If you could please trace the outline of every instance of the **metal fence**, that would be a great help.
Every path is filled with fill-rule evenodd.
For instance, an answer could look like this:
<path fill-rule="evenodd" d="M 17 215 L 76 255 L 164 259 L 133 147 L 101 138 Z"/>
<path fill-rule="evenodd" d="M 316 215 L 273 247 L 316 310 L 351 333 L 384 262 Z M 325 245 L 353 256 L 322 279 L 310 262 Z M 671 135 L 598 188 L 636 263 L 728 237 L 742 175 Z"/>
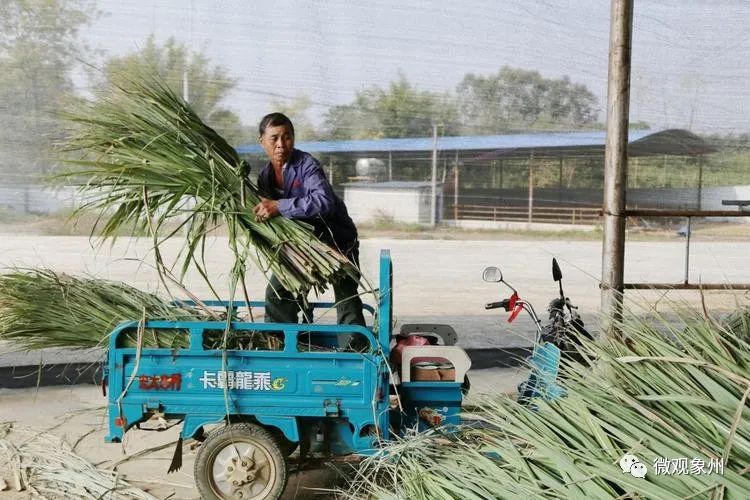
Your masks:
<path fill-rule="evenodd" d="M 512 221 L 536 223 L 577 224 L 594 225 L 599 223 L 601 209 L 597 207 L 533 206 L 524 208 L 519 206 L 496 206 L 460 204 L 448 206 L 445 212 L 445 218 L 499 222 L 500 221 Z"/>

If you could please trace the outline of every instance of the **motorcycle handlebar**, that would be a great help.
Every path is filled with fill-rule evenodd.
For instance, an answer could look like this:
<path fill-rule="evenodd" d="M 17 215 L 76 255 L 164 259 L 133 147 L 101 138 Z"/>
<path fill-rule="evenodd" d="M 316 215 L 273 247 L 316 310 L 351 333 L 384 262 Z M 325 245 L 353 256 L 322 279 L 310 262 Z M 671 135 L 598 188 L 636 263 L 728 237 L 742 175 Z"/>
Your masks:
<path fill-rule="evenodd" d="M 504 299 L 504 300 L 497 302 L 493 302 L 485 304 L 485 308 L 486 310 L 493 309 L 502 308 L 506 310 L 507 311 L 509 311 L 509 307 L 510 301 L 509 299 Z"/>
<path fill-rule="evenodd" d="M 572 303 L 568 297 L 563 298 L 557 298 L 553 299 L 550 303 L 550 309 L 562 309 L 566 307 L 570 310 L 577 309 L 578 307 L 572 304 Z"/>

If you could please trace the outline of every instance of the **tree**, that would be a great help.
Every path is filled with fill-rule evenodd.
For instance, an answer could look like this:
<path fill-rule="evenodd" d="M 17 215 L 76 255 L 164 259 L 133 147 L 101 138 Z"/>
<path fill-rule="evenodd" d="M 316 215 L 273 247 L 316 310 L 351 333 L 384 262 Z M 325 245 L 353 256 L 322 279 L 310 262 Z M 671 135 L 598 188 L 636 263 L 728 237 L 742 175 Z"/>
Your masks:
<path fill-rule="evenodd" d="M 178 94 L 183 95 L 184 72 L 187 71 L 187 92 L 188 102 L 203 120 L 211 126 L 231 144 L 245 144 L 252 136 L 251 131 L 243 126 L 238 116 L 230 110 L 222 106 L 222 102 L 237 83 L 236 79 L 229 76 L 222 66 L 211 66 L 206 56 L 199 52 L 192 52 L 183 44 L 171 37 L 161 46 L 157 45 L 153 35 L 147 39 L 143 48 L 137 52 L 120 57 L 112 57 L 104 63 L 101 85 L 105 85 L 123 79 L 136 78 L 140 75 L 150 72 L 157 72 Z"/>
<path fill-rule="evenodd" d="M 292 120 L 295 130 L 295 139 L 299 141 L 308 141 L 320 139 L 320 137 L 313 123 L 308 116 L 308 112 L 312 104 L 311 99 L 307 96 L 301 95 L 289 100 L 273 100 L 271 104 L 271 109 L 276 112 L 280 112 L 285 114 Z"/>
<path fill-rule="evenodd" d="M 2 120 L 0 131 L 0 169 L 7 180 L 28 182 L 39 174 L 47 173 L 54 164 L 51 153 L 51 145 L 60 129 L 59 123 L 53 114 L 68 96 L 73 86 L 70 75 L 76 58 L 85 53 L 86 49 L 78 37 L 78 31 L 96 15 L 93 3 L 87 0 L 3 0 L 0 4 L 0 116 Z"/>
<path fill-rule="evenodd" d="M 386 90 L 377 86 L 358 92 L 352 103 L 331 108 L 325 117 L 324 128 L 328 137 L 332 139 L 354 139 L 421 137 L 432 135 L 432 124 L 442 124 L 444 135 L 455 135 L 457 122 L 457 111 L 448 96 L 419 90 L 412 86 L 402 73 L 397 80 L 392 82 Z"/>
<path fill-rule="evenodd" d="M 594 125 L 598 116 L 597 100 L 593 93 L 583 85 L 574 83 L 566 76 L 558 80 L 543 78 L 539 72 L 505 66 L 497 74 L 486 76 L 467 74 L 457 87 L 456 92 L 459 97 L 461 121 L 465 134 L 499 134 L 520 129 L 562 129 L 577 128 Z"/>

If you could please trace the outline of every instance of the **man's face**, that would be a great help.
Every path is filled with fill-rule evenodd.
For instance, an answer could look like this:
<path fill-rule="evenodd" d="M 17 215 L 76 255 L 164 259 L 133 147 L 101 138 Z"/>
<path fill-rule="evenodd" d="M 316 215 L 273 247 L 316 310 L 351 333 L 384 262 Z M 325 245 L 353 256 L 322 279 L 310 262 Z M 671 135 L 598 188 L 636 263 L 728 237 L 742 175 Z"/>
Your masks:
<path fill-rule="evenodd" d="M 269 159 L 274 166 L 281 166 L 286 163 L 292 151 L 294 144 L 294 137 L 286 125 L 279 126 L 270 126 L 266 128 L 260 139 L 261 144 Z"/>

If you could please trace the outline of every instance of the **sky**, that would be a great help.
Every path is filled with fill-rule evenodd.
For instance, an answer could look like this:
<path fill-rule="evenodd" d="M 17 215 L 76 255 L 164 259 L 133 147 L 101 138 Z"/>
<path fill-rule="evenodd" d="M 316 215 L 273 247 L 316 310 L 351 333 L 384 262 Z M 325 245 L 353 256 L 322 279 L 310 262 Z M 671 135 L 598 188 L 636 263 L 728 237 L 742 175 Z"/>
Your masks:
<path fill-rule="evenodd" d="M 87 43 L 111 56 L 135 52 L 152 33 L 160 43 L 172 36 L 227 69 L 239 82 L 225 105 L 239 114 L 244 124 L 253 125 L 272 107 L 272 100 L 306 95 L 314 102 L 310 117 L 317 123 L 331 106 L 350 102 L 357 91 L 375 85 L 385 87 L 401 73 L 420 89 L 442 92 L 454 89 L 466 73 L 490 75 L 505 65 L 538 71 L 547 78 L 567 77 L 584 84 L 598 97 L 601 121 L 605 119 L 610 2 L 603 0 L 496 0 L 326 1 L 276 0 L 272 1 L 206 0 L 96 0 L 102 14 L 81 33 Z M 638 0 L 635 5 L 631 107 L 631 122 L 644 121 L 656 129 L 678 127 L 705 133 L 750 133 L 750 0 Z"/>

